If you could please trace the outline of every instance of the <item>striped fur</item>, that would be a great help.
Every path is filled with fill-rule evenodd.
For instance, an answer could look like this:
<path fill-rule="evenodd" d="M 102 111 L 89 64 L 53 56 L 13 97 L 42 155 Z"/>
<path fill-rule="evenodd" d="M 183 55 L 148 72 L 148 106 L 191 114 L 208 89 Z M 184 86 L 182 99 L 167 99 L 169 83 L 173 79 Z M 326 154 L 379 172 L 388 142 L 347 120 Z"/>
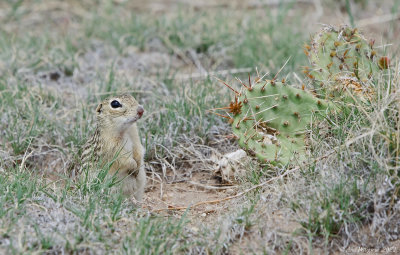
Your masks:
<path fill-rule="evenodd" d="M 91 137 L 86 143 L 83 150 L 81 155 L 81 159 L 82 165 L 80 170 L 85 169 L 89 168 L 87 167 L 92 167 L 91 164 L 93 162 L 98 162 L 99 158 L 100 158 L 101 144 L 99 141 L 100 137 L 100 131 L 98 127 L 96 127 L 96 129 L 94 133 Z"/>

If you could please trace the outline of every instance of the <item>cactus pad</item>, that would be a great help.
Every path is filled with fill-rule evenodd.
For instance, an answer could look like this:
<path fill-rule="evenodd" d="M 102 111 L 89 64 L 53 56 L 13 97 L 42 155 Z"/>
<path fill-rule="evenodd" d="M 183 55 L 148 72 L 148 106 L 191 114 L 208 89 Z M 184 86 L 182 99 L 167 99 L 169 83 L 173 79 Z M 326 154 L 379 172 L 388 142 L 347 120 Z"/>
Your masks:
<path fill-rule="evenodd" d="M 387 57 L 382 57 L 376 48 L 374 48 L 374 41 L 368 41 L 359 33 L 357 29 L 352 29 L 346 26 L 343 26 L 337 29 L 330 26 L 326 26 L 318 33 L 312 38 L 311 46 L 305 44 L 304 50 L 310 61 L 312 67 L 305 67 L 304 72 L 312 81 L 315 91 L 322 97 L 339 97 L 343 95 L 343 90 L 349 89 L 359 95 L 368 96 L 374 93 L 374 89 L 369 81 L 377 77 L 380 70 L 388 68 L 388 61 Z"/>
<path fill-rule="evenodd" d="M 287 164 L 292 160 L 304 160 L 306 149 L 306 128 L 311 122 L 314 112 L 325 111 L 328 103 L 315 97 L 310 93 L 301 89 L 295 88 L 282 82 L 270 81 L 263 81 L 259 80 L 253 85 L 246 86 L 239 92 L 235 91 L 236 95 L 234 101 L 230 103 L 229 107 L 222 108 L 229 110 L 229 120 L 232 126 L 233 132 L 238 139 L 239 145 L 258 158 L 261 162 L 266 162 Z"/>

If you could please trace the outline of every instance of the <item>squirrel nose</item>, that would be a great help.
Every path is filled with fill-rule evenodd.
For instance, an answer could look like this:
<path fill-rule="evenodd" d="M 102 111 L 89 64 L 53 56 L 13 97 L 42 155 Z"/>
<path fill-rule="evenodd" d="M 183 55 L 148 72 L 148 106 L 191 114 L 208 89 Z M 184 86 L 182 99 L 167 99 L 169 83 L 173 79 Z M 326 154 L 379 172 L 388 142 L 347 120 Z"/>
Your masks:
<path fill-rule="evenodd" d="M 143 106 L 139 105 L 137 109 L 137 113 L 141 118 L 142 114 L 143 116 L 144 110 Z"/>

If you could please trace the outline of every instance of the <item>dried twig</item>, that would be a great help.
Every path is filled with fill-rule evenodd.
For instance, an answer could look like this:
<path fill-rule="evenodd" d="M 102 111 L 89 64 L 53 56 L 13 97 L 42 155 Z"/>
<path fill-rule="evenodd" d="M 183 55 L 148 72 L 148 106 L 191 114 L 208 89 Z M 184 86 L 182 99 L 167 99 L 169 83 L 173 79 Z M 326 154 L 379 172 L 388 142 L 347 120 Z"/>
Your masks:
<path fill-rule="evenodd" d="M 216 186 L 209 185 L 203 184 L 197 182 L 191 181 L 186 182 L 192 185 L 197 186 L 198 186 L 205 189 L 216 190 L 223 190 L 237 187 L 233 185 Z"/>
<path fill-rule="evenodd" d="M 204 72 L 200 73 L 184 74 L 175 76 L 174 79 L 189 79 L 202 78 L 206 78 L 210 76 L 217 76 L 230 74 L 247 73 L 252 71 L 254 69 L 249 67 L 250 68 L 237 68 L 212 72 Z"/>

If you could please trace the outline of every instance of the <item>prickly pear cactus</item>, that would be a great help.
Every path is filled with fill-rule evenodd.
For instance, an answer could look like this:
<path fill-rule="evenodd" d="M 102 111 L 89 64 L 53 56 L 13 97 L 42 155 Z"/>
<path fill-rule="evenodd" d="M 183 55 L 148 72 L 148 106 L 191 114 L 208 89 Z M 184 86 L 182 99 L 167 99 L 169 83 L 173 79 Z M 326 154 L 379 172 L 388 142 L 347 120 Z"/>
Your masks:
<path fill-rule="evenodd" d="M 337 29 L 330 26 L 325 26 L 322 31 L 316 34 L 311 42 L 311 46 L 305 44 L 304 50 L 310 61 L 312 67 L 305 67 L 304 72 L 311 80 L 315 90 L 319 96 L 328 98 L 344 96 L 343 90 L 349 89 L 356 94 L 369 97 L 374 93 L 373 82 L 367 82 L 378 78 L 380 70 L 388 68 L 389 62 L 387 57 L 382 57 L 378 50 L 374 48 L 374 41 L 368 41 L 359 33 L 357 29 L 352 29 L 346 26 L 343 26 Z"/>
<path fill-rule="evenodd" d="M 295 88 L 282 82 L 258 80 L 255 84 L 247 86 L 242 83 L 244 86 L 240 92 L 234 90 L 236 95 L 234 101 L 230 103 L 229 107 L 221 108 L 228 110 L 228 118 L 232 126 L 233 132 L 238 139 L 239 145 L 243 148 L 252 153 L 262 162 L 279 163 L 286 164 L 294 160 L 293 162 L 305 160 L 306 150 L 306 136 L 305 132 L 306 128 L 311 122 L 314 112 L 325 112 L 328 104 L 324 101 L 315 97 L 310 93 L 301 89 Z"/>

